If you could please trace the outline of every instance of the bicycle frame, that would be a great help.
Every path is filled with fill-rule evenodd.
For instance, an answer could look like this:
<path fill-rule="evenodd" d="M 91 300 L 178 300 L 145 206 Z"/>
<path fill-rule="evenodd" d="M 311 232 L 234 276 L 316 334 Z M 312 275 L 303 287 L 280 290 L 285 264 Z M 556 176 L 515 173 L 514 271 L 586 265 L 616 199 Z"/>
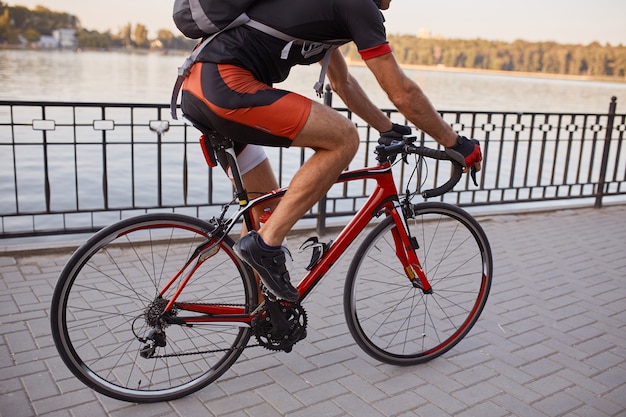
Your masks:
<path fill-rule="evenodd" d="M 330 247 L 315 266 L 305 275 L 297 286 L 300 296 L 298 302 L 303 301 L 373 218 L 383 214 L 393 217 L 397 226 L 394 235 L 396 253 L 404 268 L 408 280 L 415 286 L 428 292 L 431 288 L 416 256 L 411 238 L 408 234 L 392 171 L 392 163 L 388 161 L 376 166 L 347 171 L 340 175 L 335 184 L 367 179 L 372 179 L 376 181 L 375 189 L 354 217 L 344 228 Z M 267 201 L 283 196 L 288 188 L 281 188 L 247 202 L 223 224 L 228 226 L 217 231 L 217 236 L 209 236 L 208 240 L 200 246 L 175 276 L 174 275 L 160 292 L 162 296 L 177 280 L 182 279 L 181 284 L 164 310 L 168 311 L 175 306 L 180 309 L 205 314 L 206 316 L 189 318 L 177 317 L 173 320 L 178 324 L 197 323 L 238 323 L 242 325 L 250 325 L 255 317 L 258 308 L 251 313 L 246 313 L 243 307 L 207 305 L 177 303 L 176 300 L 195 271 L 201 264 L 203 259 L 210 257 L 211 251 L 215 249 L 242 216 L 248 216 L 251 209 Z M 185 271 L 190 268 L 186 276 L 182 277 Z M 193 261 L 197 264 L 192 267 Z"/>

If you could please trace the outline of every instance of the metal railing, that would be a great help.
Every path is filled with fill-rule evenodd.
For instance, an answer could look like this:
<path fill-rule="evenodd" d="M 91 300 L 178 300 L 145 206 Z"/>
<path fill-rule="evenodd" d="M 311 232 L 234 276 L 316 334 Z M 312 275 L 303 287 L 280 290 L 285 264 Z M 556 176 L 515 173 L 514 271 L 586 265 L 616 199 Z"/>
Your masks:
<path fill-rule="evenodd" d="M 50 102 L 0 102 L 0 238 L 94 231 L 121 218 L 152 211 L 176 211 L 204 218 L 218 214 L 222 206 L 232 200 L 232 186 L 221 170 L 208 168 L 197 141 L 200 132 L 180 121 L 170 120 L 168 105 L 155 104 L 68 103 Z M 455 189 L 439 199 L 462 206 L 478 206 L 527 203 L 538 204 L 557 200 L 588 199 L 599 208 L 608 197 L 622 199 L 626 192 L 626 152 L 625 148 L 626 114 L 616 114 L 616 98 L 612 99 L 606 114 L 511 112 L 441 111 L 443 116 L 460 134 L 480 139 L 484 156 L 483 169 L 478 188 L 465 179 Z M 350 215 L 359 207 L 374 185 L 364 181 L 334 186 L 325 199 L 306 216 L 323 229 L 327 218 Z M 446 163 L 417 164 L 420 169 L 413 173 L 409 165 L 400 163 L 395 169 L 400 192 L 433 187 L 445 180 L 448 169 Z M 281 185 L 287 185 L 293 174 L 310 154 L 310 150 L 266 148 Z M 361 139 L 361 149 L 351 164 L 352 168 L 373 164 L 377 132 L 344 108 L 336 108 L 357 124 Z M 396 110 L 384 110 L 395 122 L 406 122 Z M 418 140 L 435 147 L 432 139 L 417 131 Z M 332 105 L 332 96 L 327 91 L 326 102 Z"/>

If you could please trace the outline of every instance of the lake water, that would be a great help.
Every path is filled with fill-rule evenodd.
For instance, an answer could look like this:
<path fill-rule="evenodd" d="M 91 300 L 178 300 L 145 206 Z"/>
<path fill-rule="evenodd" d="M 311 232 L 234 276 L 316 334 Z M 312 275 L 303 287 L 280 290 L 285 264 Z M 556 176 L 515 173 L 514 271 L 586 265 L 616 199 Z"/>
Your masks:
<path fill-rule="evenodd" d="M 168 104 L 178 67 L 184 59 L 184 55 L 163 55 L 154 53 L 29 51 L 0 50 L 0 100 L 15 101 L 104 102 Z M 618 98 L 618 112 L 623 113 L 626 105 L 626 83 L 619 83 L 561 79 L 429 69 L 407 69 L 407 74 L 424 89 L 437 109 L 444 111 L 491 111 L 577 113 L 607 113 L 612 95 Z M 22 210 L 43 210 L 43 185 L 41 166 L 41 154 L 23 151 L 18 157 L 20 198 L 19 205 Z M 74 189 L 72 165 L 65 162 L 74 154 L 64 154 L 62 148 L 56 148 L 49 155 L 53 181 L 53 209 L 71 209 L 76 205 L 71 192 L 64 194 L 55 191 Z M 138 203 L 152 204 L 156 195 L 154 153 L 145 152 L 137 163 L 142 166 L 137 178 L 143 185 L 138 187 Z M 0 213 L 12 213 L 16 206 L 13 176 L 12 160 L 7 153 L 5 161 L 0 157 Z M 111 173 L 119 173 L 119 178 L 110 178 L 117 188 L 110 191 L 112 203 L 127 204 L 130 186 L 124 185 L 131 176 L 127 154 L 117 158 L 111 157 Z M 280 85 L 315 99 L 313 86 L 319 74 L 319 65 L 295 68 L 290 79 Z M 352 66 L 351 70 L 375 104 L 382 108 L 393 108 L 366 67 Z M 83 164 L 91 169 L 81 173 L 81 180 L 87 183 L 78 185 L 78 190 L 97 190 L 101 175 L 97 155 L 79 155 Z M 174 151 L 172 166 L 176 168 L 168 172 L 166 195 L 177 196 L 181 193 L 180 155 Z M 78 192 L 82 207 L 101 207 L 101 192 Z M 204 163 L 199 156 L 197 161 L 190 161 L 190 169 L 200 170 L 199 178 L 207 175 Z M 293 157 L 293 171 L 298 168 L 299 153 Z M 202 188 L 204 181 L 191 182 L 193 186 Z M 190 194 L 202 195 L 202 190 L 192 190 Z M 342 106 L 337 97 L 333 105 Z M 230 183 L 224 182 L 225 191 Z"/>
<path fill-rule="evenodd" d="M 95 52 L 31 51 L 0 50 L 0 100 L 19 100 L 85 102 L 168 103 L 178 67 L 184 59 L 184 55 L 163 55 L 155 53 Z M 574 80 L 429 69 L 406 69 L 407 74 L 421 86 L 436 107 L 441 110 L 606 113 L 611 97 L 616 96 L 618 100 L 618 111 L 626 105 L 626 83 Z M 319 65 L 297 67 L 282 86 L 315 99 L 313 86 L 319 74 Z M 375 103 L 384 109 L 392 106 L 366 67 L 353 66 L 351 70 Z M 338 100 L 333 104 L 341 105 Z"/>

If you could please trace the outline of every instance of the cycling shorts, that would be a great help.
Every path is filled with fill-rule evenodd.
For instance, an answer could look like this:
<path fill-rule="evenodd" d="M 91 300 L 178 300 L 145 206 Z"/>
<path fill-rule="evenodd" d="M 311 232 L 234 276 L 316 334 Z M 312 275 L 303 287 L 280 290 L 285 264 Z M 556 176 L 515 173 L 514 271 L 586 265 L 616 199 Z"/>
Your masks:
<path fill-rule="evenodd" d="M 191 119 L 232 139 L 237 143 L 279 147 L 289 147 L 303 128 L 310 114 L 312 103 L 310 99 L 295 93 L 274 88 L 255 79 L 251 71 L 232 65 L 199 62 L 192 66 L 190 74 L 183 85 L 181 108 L 184 114 L 190 115 Z"/>

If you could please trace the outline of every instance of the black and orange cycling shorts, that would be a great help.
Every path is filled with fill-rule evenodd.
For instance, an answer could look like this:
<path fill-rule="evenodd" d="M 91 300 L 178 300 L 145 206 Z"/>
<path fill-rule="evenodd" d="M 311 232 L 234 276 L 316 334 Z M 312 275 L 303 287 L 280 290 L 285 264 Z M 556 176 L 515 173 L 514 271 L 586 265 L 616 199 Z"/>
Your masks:
<path fill-rule="evenodd" d="M 302 130 L 310 114 L 312 103 L 310 99 L 295 93 L 274 88 L 255 79 L 251 72 L 234 65 L 207 63 L 195 63 L 183 86 L 181 106 L 183 113 L 195 121 L 215 130 L 241 144 L 257 144 L 266 146 L 289 147 L 292 141 Z"/>

